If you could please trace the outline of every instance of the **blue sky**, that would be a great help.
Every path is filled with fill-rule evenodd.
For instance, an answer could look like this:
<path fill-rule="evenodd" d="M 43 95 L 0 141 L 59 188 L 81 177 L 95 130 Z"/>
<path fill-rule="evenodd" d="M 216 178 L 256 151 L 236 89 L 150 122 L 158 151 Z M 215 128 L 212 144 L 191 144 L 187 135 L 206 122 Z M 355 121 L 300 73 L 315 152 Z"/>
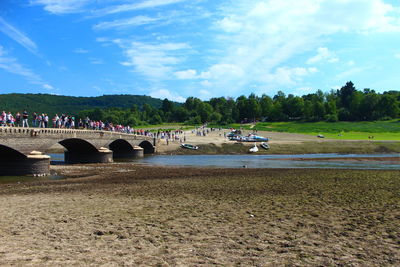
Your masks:
<path fill-rule="evenodd" d="M 106 94 L 136 94 L 181 101 L 190 96 L 206 99 L 222 96 L 236 97 L 253 93 L 273 96 L 279 90 L 297 95 L 303 95 L 320 89 L 326 91 L 342 87 L 349 80 L 353 81 L 358 89 L 371 88 L 379 92 L 400 89 L 400 0 L 195 0 L 0 0 L 0 93 L 46 93 L 79 96 L 94 96 Z"/>

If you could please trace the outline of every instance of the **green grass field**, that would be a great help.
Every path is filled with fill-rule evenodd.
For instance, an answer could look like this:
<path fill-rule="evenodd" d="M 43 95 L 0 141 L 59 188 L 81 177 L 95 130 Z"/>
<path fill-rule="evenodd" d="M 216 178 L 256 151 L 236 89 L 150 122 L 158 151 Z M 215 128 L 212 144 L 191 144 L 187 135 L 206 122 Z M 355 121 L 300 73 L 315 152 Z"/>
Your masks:
<path fill-rule="evenodd" d="M 241 127 L 247 130 L 271 131 L 276 132 L 303 133 L 302 134 L 316 135 L 321 134 L 327 138 L 341 140 L 371 140 L 384 141 L 389 140 L 400 141 L 400 120 L 392 120 L 388 121 L 360 122 L 336 122 L 332 123 L 326 122 L 272 122 L 257 123 L 256 125 L 245 125 L 235 124 L 230 126 L 237 128 Z"/>

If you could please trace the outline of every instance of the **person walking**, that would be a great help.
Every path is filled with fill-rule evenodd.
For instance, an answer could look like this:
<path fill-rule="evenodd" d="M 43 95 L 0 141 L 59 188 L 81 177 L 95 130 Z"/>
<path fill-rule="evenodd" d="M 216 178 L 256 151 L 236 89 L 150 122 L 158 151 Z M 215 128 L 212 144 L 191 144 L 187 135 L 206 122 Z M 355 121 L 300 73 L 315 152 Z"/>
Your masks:
<path fill-rule="evenodd" d="M 13 121 L 13 117 L 11 113 L 12 112 L 8 112 L 6 115 L 6 125 L 10 127 L 14 126 Z"/>
<path fill-rule="evenodd" d="M 48 126 L 49 118 L 47 114 L 44 114 L 43 117 L 44 124 L 44 128 L 47 128 Z"/>
<path fill-rule="evenodd" d="M 59 119 L 59 117 L 57 113 L 54 118 L 52 120 L 53 124 L 53 128 L 57 128 L 57 124 Z"/>
<path fill-rule="evenodd" d="M 20 124 L 21 120 L 21 116 L 20 112 L 17 112 L 15 118 L 15 125 L 16 127 L 20 127 L 21 125 Z"/>
<path fill-rule="evenodd" d="M 33 127 L 37 127 L 37 113 L 35 112 L 33 112 L 32 116 L 33 120 L 32 121 Z"/>
<path fill-rule="evenodd" d="M 23 117 L 22 123 L 22 127 L 29 127 L 28 120 L 28 113 L 25 109 L 23 112 L 22 119 Z"/>
<path fill-rule="evenodd" d="M 39 128 L 43 128 L 43 114 L 38 113 L 40 114 L 37 116 L 37 120 L 38 126 Z"/>

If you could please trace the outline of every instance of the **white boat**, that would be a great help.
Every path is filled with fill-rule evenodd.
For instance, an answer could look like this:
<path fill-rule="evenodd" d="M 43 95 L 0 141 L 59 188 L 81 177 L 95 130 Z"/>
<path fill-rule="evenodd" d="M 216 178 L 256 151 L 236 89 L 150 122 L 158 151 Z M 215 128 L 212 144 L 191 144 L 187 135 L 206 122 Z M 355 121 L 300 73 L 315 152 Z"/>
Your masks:
<path fill-rule="evenodd" d="M 198 150 L 198 146 L 193 145 L 189 144 L 181 144 L 181 147 L 184 148 L 194 150 Z"/>
<path fill-rule="evenodd" d="M 256 144 L 254 144 L 254 146 L 249 149 L 250 154 L 251 153 L 255 153 L 258 152 L 258 148 Z"/>
<path fill-rule="evenodd" d="M 262 142 L 260 145 L 261 147 L 267 150 L 271 148 L 270 147 L 266 142 Z"/>

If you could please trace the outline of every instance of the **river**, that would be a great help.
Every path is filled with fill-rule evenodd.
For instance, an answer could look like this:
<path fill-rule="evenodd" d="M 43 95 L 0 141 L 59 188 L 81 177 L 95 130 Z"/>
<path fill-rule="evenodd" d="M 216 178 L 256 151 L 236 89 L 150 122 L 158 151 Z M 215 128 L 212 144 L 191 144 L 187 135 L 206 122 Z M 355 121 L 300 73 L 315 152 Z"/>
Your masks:
<path fill-rule="evenodd" d="M 289 155 L 253 155 L 246 154 L 242 155 L 156 155 L 130 160 L 130 162 L 137 164 L 164 166 L 206 167 L 229 168 L 322 168 L 353 169 L 371 169 L 394 170 L 400 170 L 400 161 L 392 158 L 400 158 L 400 154 L 311 154 Z M 61 164 L 63 161 L 63 154 L 50 154 L 53 164 Z M 368 160 L 360 160 L 365 158 L 372 158 Z"/>

